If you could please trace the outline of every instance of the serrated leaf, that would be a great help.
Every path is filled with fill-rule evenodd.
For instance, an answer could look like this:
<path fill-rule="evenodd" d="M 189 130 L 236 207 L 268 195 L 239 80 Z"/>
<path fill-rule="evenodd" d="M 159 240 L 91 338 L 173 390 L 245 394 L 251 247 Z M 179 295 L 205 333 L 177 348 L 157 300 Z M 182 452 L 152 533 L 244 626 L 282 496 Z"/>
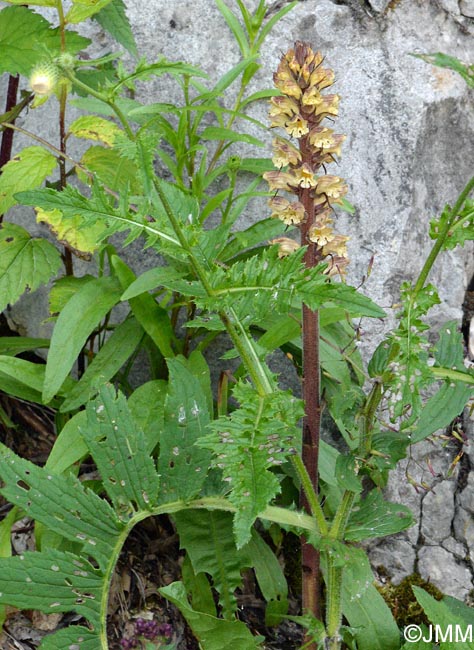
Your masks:
<path fill-rule="evenodd" d="M 144 331 L 134 318 L 128 318 L 117 326 L 111 335 L 100 349 L 91 362 L 77 384 L 68 392 L 60 410 L 64 412 L 76 409 L 93 396 L 104 383 L 111 380 L 134 352 L 144 335 Z"/>
<path fill-rule="evenodd" d="M 72 0 L 72 5 L 65 17 L 67 22 L 72 23 L 79 23 L 99 12 L 111 2 L 111 0 Z"/>
<path fill-rule="evenodd" d="M 114 278 L 104 276 L 90 281 L 79 289 L 67 303 L 58 317 L 53 333 L 47 361 L 43 395 L 45 403 L 49 402 L 60 388 L 74 364 L 88 337 L 106 315 L 119 300 L 122 288 Z"/>
<path fill-rule="evenodd" d="M 400 504 L 396 504 L 385 501 L 380 492 L 376 488 L 369 493 L 370 494 L 353 509 L 347 527 L 345 537 L 348 541 L 360 541 L 366 539 L 393 534 L 401 531 L 413 525 L 413 516 L 409 508 Z"/>
<path fill-rule="evenodd" d="M 362 483 L 361 479 L 358 475 L 359 467 L 358 463 L 355 457 L 349 454 L 340 454 L 337 458 L 335 470 L 336 474 L 336 478 L 338 486 L 344 489 L 359 494 L 362 490 Z"/>
<path fill-rule="evenodd" d="M 113 0 L 96 14 L 94 18 L 101 26 L 105 30 L 120 44 L 124 46 L 133 56 L 137 57 L 137 48 L 134 36 L 128 19 L 126 13 L 126 6 L 123 0 Z"/>
<path fill-rule="evenodd" d="M 7 305 L 15 303 L 26 290 L 34 291 L 42 284 L 47 283 L 58 271 L 61 265 L 61 259 L 59 253 L 53 245 L 44 239 L 33 238 L 20 226 L 10 223 L 3 223 L 0 227 L 0 311 L 4 310 Z"/>
<path fill-rule="evenodd" d="M 219 601 L 224 613 L 224 617 L 229 618 L 236 609 L 235 589 L 241 585 L 242 581 L 241 571 L 250 566 L 248 555 L 243 549 L 237 550 L 232 532 L 232 517 L 229 513 L 217 511 L 208 511 L 188 510 L 175 514 L 175 519 L 180 539 L 180 547 L 186 549 L 195 573 L 207 573 L 212 577 L 213 585 L 219 593 Z"/>
<path fill-rule="evenodd" d="M 78 138 L 82 138 L 97 141 L 109 146 L 113 146 L 117 135 L 123 133 L 121 129 L 113 122 L 95 115 L 85 115 L 76 119 L 69 127 L 69 132 Z"/>
<path fill-rule="evenodd" d="M 58 648 L 67 648 L 70 650 L 98 650 L 98 643 L 97 634 L 85 627 L 80 625 L 74 625 L 67 628 L 60 629 L 53 634 L 46 635 L 39 646 L 40 650 L 58 650 Z"/>
<path fill-rule="evenodd" d="M 162 595 L 178 607 L 203 647 L 207 650 L 249 650 L 257 650 L 262 647 L 260 641 L 264 641 L 262 637 L 254 637 L 244 623 L 240 621 L 219 619 L 211 615 L 193 610 L 189 604 L 184 586 L 181 582 L 176 582 L 158 590 Z"/>
<path fill-rule="evenodd" d="M 134 162 L 121 156 L 117 150 L 113 149 L 108 149 L 101 146 L 91 146 L 83 155 L 81 159 L 81 165 L 94 174 L 96 179 L 112 190 L 118 191 L 122 191 L 124 187 L 128 186 L 131 193 L 135 194 L 140 191 L 140 185 L 137 175 L 137 168 Z M 82 172 L 80 167 L 76 167 L 78 177 L 86 183 L 90 184 L 90 179 Z"/>
<path fill-rule="evenodd" d="M 242 405 L 231 414 L 211 423 L 209 428 L 214 432 L 199 440 L 199 445 L 214 452 L 212 465 L 222 470 L 224 480 L 230 490 L 229 499 L 237 508 L 234 520 L 234 532 L 239 549 L 250 540 L 250 528 L 256 518 L 280 490 L 278 477 L 269 469 L 284 462 L 288 454 L 294 453 L 299 443 L 300 434 L 297 423 L 302 414 L 301 402 L 293 397 L 290 391 L 277 391 L 264 396 L 259 396 L 251 385 L 241 382 L 234 387 L 233 396 Z"/>
<path fill-rule="evenodd" d="M 48 6 L 52 7 L 56 6 L 56 0 L 32 0 L 34 1 L 28 3 L 29 6 Z M 8 4 L 15 5 L 20 5 L 24 4 L 22 0 L 5 0 Z"/>
<path fill-rule="evenodd" d="M 85 227 L 81 216 L 65 217 L 60 210 L 56 209 L 51 211 L 46 211 L 41 208 L 37 208 L 37 222 L 47 224 L 52 232 L 56 237 L 58 242 L 66 245 L 73 250 L 76 255 L 87 259 L 97 250 L 101 243 L 101 238 L 106 229 L 106 225 L 101 222 Z"/>
<path fill-rule="evenodd" d="M 115 540 L 122 530 L 120 522 L 109 504 L 88 489 L 84 489 L 80 481 L 71 474 L 64 476 L 55 475 L 17 456 L 11 450 L 1 445 L 0 475 L 5 484 L 0 490 L 4 497 L 27 512 L 29 516 L 54 530 L 60 528 L 62 536 L 74 542 L 84 544 L 87 553 L 96 559 L 101 567 L 105 567 L 110 560 Z"/>
<path fill-rule="evenodd" d="M 198 494 L 205 480 L 210 462 L 210 453 L 194 444 L 206 433 L 206 428 L 210 420 L 207 403 L 207 397 L 203 390 L 199 379 L 192 373 L 189 362 L 182 356 L 167 360 L 169 371 L 169 387 L 164 409 L 164 427 L 160 442 L 160 453 L 158 463 L 158 471 L 161 477 L 163 494 L 167 500 L 180 498 L 179 499 L 187 500 Z"/>
<path fill-rule="evenodd" d="M 36 188 L 52 173 L 56 166 L 57 162 L 56 158 L 48 151 L 42 147 L 36 146 L 32 146 L 24 149 L 3 166 L 0 175 L 0 213 L 4 213 L 17 203 L 13 195 L 18 192 Z"/>
<path fill-rule="evenodd" d="M 132 418 L 125 397 L 120 393 L 116 395 L 113 386 L 105 385 L 95 400 L 87 405 L 87 425 L 81 433 L 89 448 L 100 472 L 104 487 L 113 503 L 116 511 L 126 521 L 134 511 L 151 509 L 156 503 L 158 494 L 159 480 L 152 458 L 148 455 L 145 437 Z"/>
<path fill-rule="evenodd" d="M 0 13 L 0 50 L 3 54 L 0 58 L 0 73 L 6 72 L 13 75 L 20 74 L 28 77 L 35 65 L 45 58 L 45 51 L 52 55 L 61 53 L 61 39 L 59 28 L 53 29 L 48 21 L 38 14 L 23 6 L 5 7 Z M 65 30 L 65 36 L 66 48 L 69 53 L 75 54 L 90 44 L 90 40 L 70 30 Z"/>

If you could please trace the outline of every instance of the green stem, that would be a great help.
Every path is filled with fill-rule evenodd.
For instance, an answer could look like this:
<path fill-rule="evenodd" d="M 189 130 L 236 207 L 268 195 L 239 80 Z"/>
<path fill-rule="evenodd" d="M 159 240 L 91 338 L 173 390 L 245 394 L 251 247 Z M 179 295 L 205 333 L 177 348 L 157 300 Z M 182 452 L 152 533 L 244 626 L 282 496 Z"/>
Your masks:
<path fill-rule="evenodd" d="M 462 207 L 465 201 L 474 188 L 474 177 L 472 177 L 460 194 L 454 206 L 451 210 L 448 218 L 442 231 L 439 233 L 434 245 L 428 256 L 416 282 L 413 293 L 413 300 L 415 300 L 417 295 L 424 287 L 428 276 L 435 261 L 439 253 L 443 247 L 446 239 L 459 211 Z"/>
<path fill-rule="evenodd" d="M 359 455 L 363 458 L 367 458 L 371 452 L 372 446 L 372 438 L 374 421 L 377 410 L 383 395 L 382 385 L 379 381 L 375 381 L 369 394 L 366 401 L 365 406 L 362 412 L 360 428 L 359 451 Z"/>
<path fill-rule="evenodd" d="M 307 470 L 300 455 L 296 455 L 291 458 L 293 467 L 296 471 L 310 508 L 312 514 L 317 524 L 320 533 L 323 537 L 328 534 L 328 525 L 315 490 Z"/>
<path fill-rule="evenodd" d="M 64 70 L 64 73 L 74 85 L 83 90 L 92 96 L 109 105 L 116 115 L 123 127 L 129 138 L 133 141 L 135 140 L 135 136 L 124 114 L 114 101 L 102 93 L 89 86 L 78 79 L 68 70 Z"/>
<path fill-rule="evenodd" d="M 340 650 L 341 639 L 339 633 L 342 617 L 342 589 L 343 567 L 335 565 L 337 561 L 328 552 L 327 557 L 328 570 L 327 568 L 327 601 L 326 624 L 329 646 L 329 650 Z M 344 539 L 345 531 L 350 514 L 355 500 L 356 493 L 346 490 L 344 494 L 335 516 L 329 534 L 329 538 L 334 540 L 341 541 Z"/>

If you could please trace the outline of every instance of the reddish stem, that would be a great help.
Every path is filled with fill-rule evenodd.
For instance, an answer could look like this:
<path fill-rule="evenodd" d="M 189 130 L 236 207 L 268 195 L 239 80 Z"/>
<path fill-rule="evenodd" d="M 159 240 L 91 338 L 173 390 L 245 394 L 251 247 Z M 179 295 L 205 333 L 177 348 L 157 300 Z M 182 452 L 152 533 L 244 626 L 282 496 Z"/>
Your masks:
<path fill-rule="evenodd" d="M 303 438 L 302 459 L 310 478 L 315 491 L 318 492 L 318 463 L 321 413 L 320 390 L 319 327 L 319 314 L 303 304 L 303 396 L 305 407 L 305 414 L 303 422 Z M 319 552 L 302 537 L 302 602 L 303 612 L 309 612 L 319 619 L 321 618 L 321 585 Z M 307 247 L 304 259 L 307 268 L 313 267 L 320 261 L 317 246 L 309 241 L 308 234 L 315 217 L 314 199 L 311 188 L 300 189 L 299 198 L 305 209 L 306 218 L 301 227 L 301 244 Z M 311 163 L 311 151 L 307 144 L 307 139 L 303 137 L 300 141 L 300 149 L 302 156 L 302 163 Z M 310 509 L 306 496 L 302 491 L 300 498 L 301 506 L 310 514 Z M 310 643 L 307 650 L 316 650 L 316 644 Z"/>
<path fill-rule="evenodd" d="M 11 158 L 12 149 L 13 143 L 13 129 L 4 129 L 1 142 L 0 151 L 0 170 Z M 19 83 L 19 75 L 9 75 L 6 103 L 5 106 L 5 113 L 9 112 L 16 104 L 17 100 L 17 95 Z M 3 215 L 0 215 L 0 224 L 3 219 Z"/>

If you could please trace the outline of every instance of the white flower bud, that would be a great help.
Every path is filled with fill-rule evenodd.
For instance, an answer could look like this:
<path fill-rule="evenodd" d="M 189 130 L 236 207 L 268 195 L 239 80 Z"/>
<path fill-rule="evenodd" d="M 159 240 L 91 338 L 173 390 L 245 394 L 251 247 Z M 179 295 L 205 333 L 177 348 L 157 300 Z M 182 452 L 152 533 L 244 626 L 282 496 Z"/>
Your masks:
<path fill-rule="evenodd" d="M 37 95 L 49 95 L 54 89 L 58 81 L 58 72 L 55 66 L 47 63 L 45 64 L 41 64 L 35 67 L 30 76 L 29 83 L 31 90 Z"/>

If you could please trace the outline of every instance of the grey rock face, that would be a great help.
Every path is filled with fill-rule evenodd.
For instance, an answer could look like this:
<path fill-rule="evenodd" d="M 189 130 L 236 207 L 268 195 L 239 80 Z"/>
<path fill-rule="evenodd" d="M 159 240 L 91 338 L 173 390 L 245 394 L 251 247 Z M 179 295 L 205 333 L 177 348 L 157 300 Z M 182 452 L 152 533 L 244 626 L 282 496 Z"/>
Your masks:
<path fill-rule="evenodd" d="M 467 17 L 472 18 L 474 17 L 474 4 L 473 0 L 460 0 L 459 5 L 460 10 L 461 14 L 462 14 Z"/>
<path fill-rule="evenodd" d="M 462 599 L 467 596 L 472 587 L 472 576 L 469 568 L 456 560 L 453 555 L 443 548 L 438 546 L 428 547 L 420 548 L 419 555 L 418 570 L 422 578 L 431 582 L 446 594 Z"/>

